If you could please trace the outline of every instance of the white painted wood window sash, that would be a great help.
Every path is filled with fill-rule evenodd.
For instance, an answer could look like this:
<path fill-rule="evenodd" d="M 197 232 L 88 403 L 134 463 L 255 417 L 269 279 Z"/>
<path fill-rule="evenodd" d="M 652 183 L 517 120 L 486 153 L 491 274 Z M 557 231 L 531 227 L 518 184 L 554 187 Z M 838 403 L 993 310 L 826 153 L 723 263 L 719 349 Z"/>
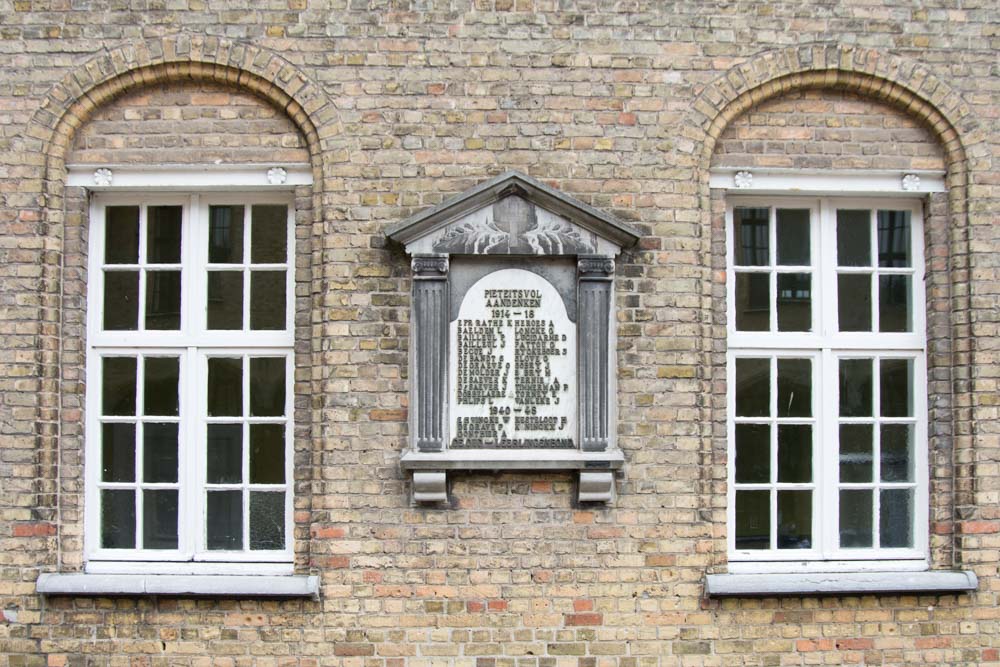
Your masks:
<path fill-rule="evenodd" d="M 294 243 L 294 207 L 290 193 L 144 194 L 143 193 L 100 193 L 91 200 L 90 219 L 86 374 L 85 515 L 84 544 L 88 573 L 241 574 L 290 574 L 293 555 Z M 206 490 L 207 358 L 215 356 L 244 358 L 243 416 L 232 420 L 242 425 L 242 484 L 236 485 L 243 493 L 243 549 L 227 551 L 206 548 Z M 179 330 L 143 330 L 145 286 L 146 211 L 157 204 L 181 206 L 181 324 Z M 208 261 L 209 207 L 214 204 L 244 205 L 245 216 L 242 266 L 225 266 L 243 273 L 243 330 L 210 331 L 207 327 L 207 277 L 210 265 Z M 177 488 L 178 496 L 178 549 L 142 549 L 142 493 L 137 493 L 135 549 L 101 548 L 100 489 Z M 102 482 L 102 422 L 178 422 L 178 479 L 176 483 L 141 484 L 143 445 L 140 435 L 135 436 L 136 483 Z M 138 331 L 104 331 L 104 267 L 106 211 L 108 206 L 140 206 L 139 266 L 117 264 L 115 268 L 140 269 Z M 142 357 L 167 356 L 179 358 L 179 417 L 142 417 Z M 268 422 L 284 426 L 284 483 L 264 486 L 248 483 L 249 424 Z M 102 417 L 102 359 L 113 355 L 139 358 L 136 417 Z M 285 360 L 285 400 L 283 416 L 262 418 L 248 416 L 250 357 L 277 357 Z M 257 203 L 286 206 L 286 262 L 250 265 L 250 208 Z M 249 331 L 250 271 L 264 269 L 285 271 L 284 329 Z M 249 493 L 254 490 L 283 491 L 284 548 L 249 550 Z"/>
<path fill-rule="evenodd" d="M 727 327 L 728 553 L 731 572 L 915 570 L 927 568 L 928 513 L 926 358 L 923 228 L 920 200 L 885 199 L 780 197 L 766 196 L 728 197 L 726 207 L 727 287 Z M 839 491 L 852 488 L 873 490 L 901 488 L 913 490 L 912 548 L 877 548 L 879 520 L 877 500 L 873 515 L 875 541 L 872 548 L 842 548 L 839 544 Z M 769 208 L 769 260 L 766 266 L 738 268 L 742 271 L 769 275 L 770 331 L 736 331 L 734 209 L 740 207 Z M 853 421 L 869 423 L 907 423 L 914 427 L 912 480 L 900 483 L 880 481 L 878 426 L 872 444 L 872 483 L 840 483 L 839 424 Z M 777 427 L 781 423 L 813 423 L 812 483 L 787 484 L 776 482 Z M 776 360 L 784 358 L 809 359 L 812 364 L 812 418 L 806 419 L 776 418 Z M 738 358 L 771 359 L 771 417 L 751 418 L 735 416 L 735 366 Z M 812 543 L 809 549 L 776 548 L 777 523 L 775 493 L 779 490 L 812 489 Z M 770 423 L 770 483 L 736 485 L 735 426 L 740 423 Z M 776 276 L 782 272 L 811 273 L 812 322 L 811 331 L 776 331 Z M 841 359 L 873 359 L 875 371 L 873 382 L 874 416 L 863 420 L 839 417 L 839 363 Z M 736 489 L 771 491 L 770 541 L 768 549 L 736 549 Z M 838 332 L 837 273 L 871 273 L 872 332 Z M 810 265 L 800 267 L 776 267 L 775 209 L 809 209 L 810 213 Z M 836 210 L 862 209 L 871 211 L 870 268 L 837 268 Z M 909 359 L 912 364 L 912 417 L 879 418 L 878 359 Z M 910 268 L 879 268 L 875 210 L 905 210 L 910 212 Z M 878 332 L 878 274 L 902 274 L 910 276 L 911 326 L 908 332 Z"/>

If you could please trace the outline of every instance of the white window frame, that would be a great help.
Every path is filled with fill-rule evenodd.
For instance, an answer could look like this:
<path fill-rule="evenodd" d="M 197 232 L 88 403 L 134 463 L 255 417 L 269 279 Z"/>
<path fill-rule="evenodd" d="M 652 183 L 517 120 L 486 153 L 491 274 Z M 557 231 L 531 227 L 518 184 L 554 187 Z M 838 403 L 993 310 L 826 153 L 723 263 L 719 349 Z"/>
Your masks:
<path fill-rule="evenodd" d="M 87 573 L 237 574 L 291 574 L 294 549 L 294 480 L 293 473 L 294 411 L 295 214 L 293 197 L 289 191 L 243 192 L 236 190 L 230 193 L 208 192 L 188 194 L 153 192 L 101 192 L 91 197 L 88 266 L 86 374 L 84 553 Z M 204 545 L 206 472 L 204 436 L 206 418 L 206 359 L 210 356 L 258 356 L 285 357 L 285 548 L 280 550 L 208 551 Z M 101 356 L 142 356 L 147 354 L 180 357 L 178 460 L 178 550 L 102 548 L 100 544 L 101 412 Z M 279 266 L 286 272 L 285 330 L 279 331 L 207 331 L 208 207 L 213 204 L 237 204 L 246 206 L 247 216 L 253 204 L 277 204 L 287 206 L 287 261 Z M 140 278 L 139 331 L 103 331 L 105 209 L 117 205 L 140 206 L 140 220 L 144 220 L 147 205 L 182 205 L 181 236 L 181 329 L 177 331 L 142 331 L 144 283 Z M 244 326 L 249 327 L 249 279 L 244 279 Z M 244 492 L 244 544 L 248 541 L 248 493 Z M 140 263 L 145 256 L 145 227 L 140 227 Z M 249 365 L 244 373 L 244 404 L 248 399 Z M 243 442 L 244 480 L 248 458 L 249 442 Z M 136 440 L 136 466 L 141 466 L 142 445 Z M 249 264 L 250 245 L 244 243 L 244 266 Z M 141 508 L 137 501 L 136 514 L 141 527 Z M 253 265 L 260 270 L 279 265 Z M 137 404 L 137 420 L 144 420 Z M 244 233 L 248 238 L 250 225 L 246 223 Z M 253 422 L 254 418 L 245 415 L 240 419 Z M 144 392 L 140 382 L 136 394 Z"/>
<path fill-rule="evenodd" d="M 926 341 L 925 266 L 922 202 L 918 199 L 871 197 L 802 197 L 749 195 L 727 197 L 725 213 L 727 257 L 727 439 L 728 443 L 727 546 L 730 573 L 807 571 L 922 570 L 928 567 L 929 487 L 927 453 Z M 813 548 L 807 549 L 736 550 L 735 545 L 735 361 L 739 357 L 769 357 L 813 358 L 813 485 Z M 904 357 L 913 359 L 914 476 L 913 549 L 842 549 L 838 547 L 839 460 L 837 452 L 839 399 L 838 359 L 842 357 Z M 769 227 L 771 272 L 776 258 L 774 210 L 778 208 L 810 209 L 810 243 L 812 274 L 812 332 L 736 331 L 733 209 L 737 207 L 766 207 L 771 210 Z M 912 331 L 904 333 L 877 333 L 878 302 L 873 300 L 873 332 L 838 333 L 836 245 L 836 209 L 909 210 L 911 215 Z M 878 276 L 876 247 L 873 228 L 872 260 L 872 275 Z M 772 328 L 777 319 L 772 279 L 770 289 Z M 875 493 L 884 484 L 873 478 Z M 770 532 L 775 534 L 777 527 L 773 515 Z M 873 278 L 873 291 L 877 289 L 877 279 Z"/>

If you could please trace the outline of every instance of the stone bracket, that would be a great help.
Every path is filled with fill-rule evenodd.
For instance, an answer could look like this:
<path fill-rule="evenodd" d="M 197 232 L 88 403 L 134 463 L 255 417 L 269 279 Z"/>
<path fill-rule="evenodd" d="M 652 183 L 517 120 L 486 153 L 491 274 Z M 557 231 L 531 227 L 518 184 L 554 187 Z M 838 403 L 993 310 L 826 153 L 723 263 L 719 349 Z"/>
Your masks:
<path fill-rule="evenodd" d="M 579 474 L 578 497 L 579 502 L 587 502 L 606 503 L 611 501 L 614 496 L 614 472 L 609 470 L 602 471 L 581 471 Z"/>
<path fill-rule="evenodd" d="M 447 501 L 447 476 L 445 471 L 413 471 L 413 500 L 417 503 L 438 503 Z"/>

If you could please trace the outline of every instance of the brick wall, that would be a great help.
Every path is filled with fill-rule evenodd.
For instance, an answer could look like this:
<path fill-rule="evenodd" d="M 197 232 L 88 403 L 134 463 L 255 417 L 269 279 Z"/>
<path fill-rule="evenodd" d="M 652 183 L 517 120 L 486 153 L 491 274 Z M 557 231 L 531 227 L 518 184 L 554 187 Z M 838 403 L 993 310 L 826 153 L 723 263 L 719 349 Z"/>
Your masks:
<path fill-rule="evenodd" d="M 903 664 L 981 665 L 998 662 L 1000 529 L 995 346 L 998 298 L 995 55 L 998 40 L 989 3 L 937 8 L 892 3 L 802 8 L 768 3 L 640 3 L 456 2 L 293 4 L 276 9 L 224 10 L 212 5 L 157 9 L 88 3 L 76 8 L 15 2 L 0 29 L 0 231 L 2 446 L 0 665 L 243 665 L 645 667 L 656 665 Z M 313 164 L 316 185 L 297 197 L 296 568 L 322 576 L 321 601 L 202 600 L 163 598 L 41 598 L 33 593 L 38 572 L 80 568 L 80 381 L 86 228 L 84 192 L 63 187 L 65 161 L 104 158 L 110 136 L 121 161 L 146 160 L 159 150 L 159 119 L 129 117 L 142 107 L 172 114 L 200 95 L 224 95 L 256 118 L 250 133 L 220 99 L 199 98 L 212 126 L 180 121 L 168 134 L 196 142 L 181 161 L 272 161 L 276 151 L 293 151 Z M 853 135 L 828 141 L 863 167 L 901 159 L 949 168 L 949 193 L 929 200 L 930 289 L 934 412 L 932 540 L 934 566 L 971 568 L 981 577 L 974 595 L 705 600 L 703 574 L 725 568 L 724 402 L 719 401 L 725 337 L 718 198 L 710 197 L 705 170 L 711 161 L 794 156 L 791 167 L 814 159 L 804 140 L 777 141 L 790 124 L 811 136 L 880 121 L 895 141 L 864 145 Z M 577 507 L 569 474 L 457 474 L 449 510 L 412 508 L 397 460 L 406 440 L 409 265 L 381 233 L 387 225 L 508 168 L 517 168 L 639 226 L 646 238 L 620 259 L 618 273 L 619 436 L 628 464 L 611 508 Z M 746 143 L 756 134 L 767 139 L 763 153 Z"/>

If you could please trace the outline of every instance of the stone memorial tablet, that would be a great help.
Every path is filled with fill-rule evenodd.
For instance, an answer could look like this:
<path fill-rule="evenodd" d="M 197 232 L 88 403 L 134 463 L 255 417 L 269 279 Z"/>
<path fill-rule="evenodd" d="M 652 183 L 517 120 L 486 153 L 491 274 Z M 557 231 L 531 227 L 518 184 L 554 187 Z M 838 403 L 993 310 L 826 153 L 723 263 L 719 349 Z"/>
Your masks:
<path fill-rule="evenodd" d="M 615 256 L 639 239 L 637 230 L 524 174 L 509 172 L 415 215 L 388 231 L 389 238 L 404 244 L 412 259 L 412 290 L 410 366 L 409 447 L 399 457 L 402 468 L 412 473 L 413 500 L 418 503 L 445 503 L 448 499 L 448 474 L 455 470 L 573 470 L 578 474 L 577 499 L 581 502 L 607 502 L 613 497 L 615 472 L 624 466 L 624 455 L 616 442 L 616 400 L 614 326 L 614 290 Z"/>
<path fill-rule="evenodd" d="M 465 294 L 457 319 L 450 324 L 449 346 L 450 410 L 450 449 L 518 449 L 551 448 L 573 449 L 577 447 L 576 325 L 569 320 L 563 298 L 544 277 L 530 271 L 512 268 L 493 272 L 476 282 Z"/>

